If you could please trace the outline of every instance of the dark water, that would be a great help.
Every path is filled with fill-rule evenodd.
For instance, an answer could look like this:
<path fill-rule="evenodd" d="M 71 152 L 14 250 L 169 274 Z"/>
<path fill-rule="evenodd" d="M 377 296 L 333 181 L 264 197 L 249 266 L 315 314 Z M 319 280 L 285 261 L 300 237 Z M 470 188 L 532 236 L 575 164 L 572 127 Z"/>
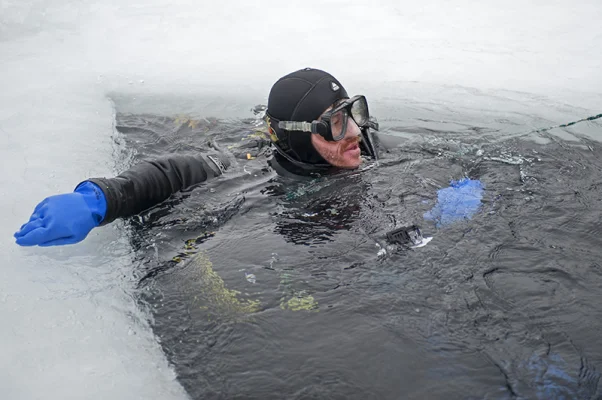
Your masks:
<path fill-rule="evenodd" d="M 567 107 L 538 102 L 532 106 L 506 101 L 502 112 L 456 107 L 386 99 L 376 102 L 384 132 L 404 138 L 401 145 L 384 154 L 379 166 L 360 173 L 298 180 L 278 176 L 266 163 L 266 156 L 243 160 L 259 126 L 256 118 L 223 120 L 169 116 L 117 114 L 118 144 L 115 155 L 123 165 L 173 152 L 196 152 L 217 144 L 239 158 L 235 167 L 225 176 L 177 196 L 128 223 L 137 261 L 133 271 L 139 283 L 139 303 L 148 310 L 152 326 L 183 386 L 193 399 L 270 398 L 326 399 L 600 399 L 602 306 L 601 221 L 602 201 L 601 155 L 602 121 L 595 118 L 564 127 L 556 126 L 592 116 Z M 481 180 L 485 187 L 482 207 L 472 219 L 440 227 L 422 216 L 435 205 L 437 190 L 462 177 Z M 423 248 L 387 245 L 385 237 L 387 230 L 415 223 L 433 240 Z M 413 117 L 397 117 L 397 107 Z M 487 102 L 503 101 L 488 96 Z"/>

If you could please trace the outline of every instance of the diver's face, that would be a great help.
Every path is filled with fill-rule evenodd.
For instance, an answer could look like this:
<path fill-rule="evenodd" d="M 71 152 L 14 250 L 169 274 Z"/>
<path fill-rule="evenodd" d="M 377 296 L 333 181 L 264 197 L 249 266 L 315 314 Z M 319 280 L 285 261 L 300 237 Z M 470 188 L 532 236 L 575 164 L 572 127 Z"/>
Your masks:
<path fill-rule="evenodd" d="M 351 169 L 358 168 L 361 163 L 361 151 L 359 144 L 361 137 L 361 130 L 353 119 L 350 116 L 347 120 L 347 129 L 343 139 L 335 142 L 328 141 L 318 134 L 311 134 L 311 140 L 312 144 L 318 153 L 333 166 L 342 168 Z M 330 124 L 336 124 L 337 120 L 332 120 Z M 333 108 L 329 107 L 325 112 Z"/>

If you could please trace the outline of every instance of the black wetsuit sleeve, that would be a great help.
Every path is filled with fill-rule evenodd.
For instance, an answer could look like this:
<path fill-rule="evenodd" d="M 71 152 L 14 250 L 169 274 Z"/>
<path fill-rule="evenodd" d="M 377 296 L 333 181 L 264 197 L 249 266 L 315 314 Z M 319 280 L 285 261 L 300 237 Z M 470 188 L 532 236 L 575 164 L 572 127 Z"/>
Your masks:
<path fill-rule="evenodd" d="M 101 225 L 108 224 L 116 219 L 135 215 L 162 202 L 175 193 L 188 188 L 222 174 L 230 165 L 226 157 L 222 155 L 199 155 L 197 156 L 174 156 L 151 161 L 142 162 L 114 178 L 93 178 L 88 180 L 101 188 L 107 200 L 107 211 Z"/>

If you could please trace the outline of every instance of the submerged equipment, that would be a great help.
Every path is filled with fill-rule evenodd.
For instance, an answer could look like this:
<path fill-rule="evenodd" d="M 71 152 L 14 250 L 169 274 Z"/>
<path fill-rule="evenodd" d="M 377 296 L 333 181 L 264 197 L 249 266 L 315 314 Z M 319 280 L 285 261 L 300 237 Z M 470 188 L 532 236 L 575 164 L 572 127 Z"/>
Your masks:
<path fill-rule="evenodd" d="M 421 243 L 424 239 L 420 230 L 418 226 L 414 225 L 395 229 L 386 233 L 387 241 L 392 244 L 408 244 L 417 245 Z"/>

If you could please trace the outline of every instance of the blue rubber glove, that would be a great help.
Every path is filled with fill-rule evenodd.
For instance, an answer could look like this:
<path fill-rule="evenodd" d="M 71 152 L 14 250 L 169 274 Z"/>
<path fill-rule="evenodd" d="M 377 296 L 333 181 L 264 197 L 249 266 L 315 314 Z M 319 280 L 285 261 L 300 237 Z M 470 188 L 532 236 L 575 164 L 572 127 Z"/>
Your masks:
<path fill-rule="evenodd" d="M 465 178 L 458 181 L 451 181 L 450 187 L 438 190 L 438 199 L 436 205 L 429 211 L 424 214 L 424 218 L 428 220 L 435 220 L 437 227 L 444 226 L 460 220 L 469 219 L 477 212 L 480 206 L 484 188 L 480 181 Z"/>
<path fill-rule="evenodd" d="M 28 222 L 22 226 L 19 231 L 15 233 L 16 243 L 22 246 L 54 246 L 77 243 L 84 239 L 92 229 L 100 224 L 106 215 L 107 205 L 106 199 L 100 187 L 91 182 L 87 181 L 80 184 L 73 193 L 64 194 L 48 197 L 38 204 Z"/>

